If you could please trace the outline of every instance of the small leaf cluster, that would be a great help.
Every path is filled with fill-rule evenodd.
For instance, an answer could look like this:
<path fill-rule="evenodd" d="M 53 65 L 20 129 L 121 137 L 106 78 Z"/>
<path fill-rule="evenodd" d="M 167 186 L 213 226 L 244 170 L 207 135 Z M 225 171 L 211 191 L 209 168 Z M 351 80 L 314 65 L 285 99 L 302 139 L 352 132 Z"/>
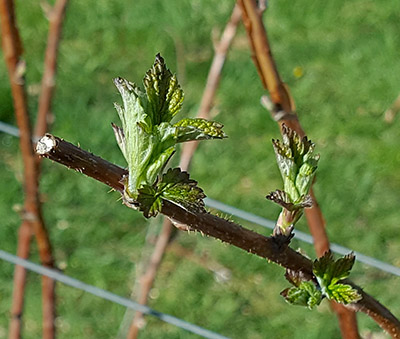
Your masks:
<path fill-rule="evenodd" d="M 196 194 L 192 184 L 175 182 L 169 177 L 175 174 L 179 176 L 184 172 L 170 172 L 167 177 L 161 175 L 168 161 L 174 153 L 176 144 L 192 140 L 221 139 L 227 137 L 222 129 L 223 125 L 219 123 L 202 119 L 184 119 L 174 124 L 170 122 L 181 110 L 184 97 L 183 92 L 176 78 L 166 66 L 163 58 L 158 54 L 152 67 L 146 74 L 143 80 L 144 91 L 135 84 L 123 78 L 115 78 L 114 82 L 122 98 L 123 105 L 114 104 L 122 123 L 122 127 L 112 124 L 118 144 L 128 164 L 129 173 L 125 187 L 125 192 L 128 197 L 147 206 L 144 211 L 146 216 L 155 216 L 161 207 L 161 197 L 178 203 L 182 205 L 192 206 L 202 194 Z M 188 204 L 183 203 L 183 199 L 188 199 Z"/>
<path fill-rule="evenodd" d="M 347 304 L 355 302 L 361 299 L 361 295 L 350 285 L 341 283 L 340 281 L 348 277 L 355 261 L 355 255 L 351 253 L 335 261 L 332 252 L 328 251 L 321 257 L 313 262 L 313 272 L 316 277 L 321 288 L 322 293 L 330 300 L 334 300 L 340 303 Z"/>
<path fill-rule="evenodd" d="M 282 127 L 282 141 L 277 140 L 273 140 L 273 145 L 276 156 L 279 169 L 284 182 L 284 190 L 289 196 L 291 201 L 295 204 L 300 203 L 305 196 L 307 195 L 312 182 L 313 177 L 317 168 L 319 156 L 314 154 L 315 145 L 306 137 L 301 138 L 296 132 L 284 125 Z"/>
<path fill-rule="evenodd" d="M 174 169 L 170 169 L 165 173 L 162 176 L 159 181 L 152 185 L 143 185 L 138 191 L 138 196 L 137 201 L 139 204 L 139 208 L 143 213 L 146 218 L 154 216 L 161 210 L 162 204 L 162 198 L 173 202 L 181 206 L 187 210 L 197 212 L 205 212 L 203 199 L 205 198 L 205 194 L 201 188 L 197 186 L 197 182 L 189 177 L 188 173 L 177 168 Z"/>
<path fill-rule="evenodd" d="M 320 290 L 316 284 L 312 281 L 306 281 L 301 278 L 300 273 L 295 271 L 287 270 L 285 276 L 288 281 L 294 285 L 294 287 L 288 288 L 282 291 L 281 294 L 285 299 L 290 304 L 308 307 L 310 309 L 314 308 L 314 307 L 319 305 L 322 299 L 322 294 Z"/>
<path fill-rule="evenodd" d="M 298 286 L 294 287 L 288 288 L 281 292 L 281 294 L 286 300 L 290 304 L 308 307 L 309 309 L 313 309 L 314 307 L 319 305 L 322 299 L 322 295 L 321 291 L 317 288 L 313 282 L 309 281 L 303 281 Z"/>
<path fill-rule="evenodd" d="M 319 305 L 323 297 L 344 304 L 354 303 L 360 300 L 361 296 L 356 289 L 349 285 L 339 282 L 348 277 L 355 260 L 355 255 L 351 253 L 335 261 L 332 254 L 329 250 L 320 258 L 315 260 L 313 264 L 313 272 L 316 278 L 317 282 L 309 281 L 305 281 L 300 275 L 300 273 L 288 270 L 285 276 L 288 281 L 292 283 L 294 287 L 288 288 L 281 292 L 286 301 L 292 304 L 297 305 L 305 306 L 311 309 L 315 306 Z"/>
<path fill-rule="evenodd" d="M 272 141 L 278 165 L 284 184 L 284 191 L 278 190 L 267 195 L 267 199 L 273 201 L 283 207 L 277 226 L 285 233 L 289 226 L 293 226 L 299 219 L 303 212 L 304 208 L 312 206 L 312 199 L 308 194 L 317 166 L 319 159 L 319 155 L 314 154 L 315 145 L 305 137 L 301 138 L 296 132 L 285 125 L 282 125 L 282 141 L 272 139 Z"/>

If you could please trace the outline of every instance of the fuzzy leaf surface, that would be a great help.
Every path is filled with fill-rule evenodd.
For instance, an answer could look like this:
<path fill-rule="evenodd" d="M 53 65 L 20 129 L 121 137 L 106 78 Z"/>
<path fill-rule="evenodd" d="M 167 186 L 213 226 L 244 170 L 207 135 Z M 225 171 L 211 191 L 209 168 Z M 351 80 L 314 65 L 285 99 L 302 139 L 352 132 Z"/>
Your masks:
<path fill-rule="evenodd" d="M 161 181 L 158 185 L 159 189 L 162 193 L 163 198 L 179 205 L 189 211 L 205 212 L 203 199 L 206 197 L 202 189 L 197 186 L 197 182 L 189 177 L 188 173 L 177 168 L 173 169 L 169 169 L 163 176 Z"/>
<path fill-rule="evenodd" d="M 138 190 L 138 195 L 136 199 L 139 204 L 139 210 L 143 212 L 143 215 L 147 218 L 153 217 L 157 215 L 161 211 L 162 205 L 162 200 L 160 196 L 154 187 L 146 185 Z"/>
<path fill-rule="evenodd" d="M 320 155 L 314 155 L 314 151 L 315 145 L 306 137 L 301 138 L 295 131 L 283 125 L 282 128 L 282 141 L 278 140 L 272 140 L 273 145 L 279 169 L 284 182 L 284 191 L 289 195 L 291 203 L 298 204 L 301 198 L 302 197 L 307 195 L 312 182 L 313 177 L 315 173 Z"/>
<path fill-rule="evenodd" d="M 322 294 L 312 282 L 308 281 L 303 281 L 296 287 L 292 287 L 284 290 L 280 293 L 285 299 L 289 303 L 295 305 L 305 306 L 311 309 L 319 305 L 322 299 Z"/>
<path fill-rule="evenodd" d="M 145 90 L 143 91 L 133 83 L 123 78 L 115 78 L 114 82 L 122 98 L 122 105 L 114 104 L 123 127 L 112 124 L 117 142 L 128 164 L 129 175 L 125 189 L 128 196 L 134 200 L 140 197 L 140 202 L 143 206 L 146 217 L 156 215 L 161 205 L 161 198 L 170 200 L 188 208 L 201 209 L 203 191 L 195 185 L 193 180 L 183 180 L 181 175 L 174 171 L 177 176 L 173 181 L 170 173 L 162 176 L 168 161 L 174 153 L 177 142 L 227 137 L 222 130 L 222 124 L 202 119 L 185 119 L 173 125 L 170 120 L 180 111 L 183 100 L 183 92 L 176 78 L 166 66 L 163 58 L 158 54 L 152 67 L 146 74 L 143 80 Z"/>
<path fill-rule="evenodd" d="M 334 300 L 340 303 L 347 304 L 359 301 L 362 298 L 358 291 L 351 287 L 350 285 L 338 283 L 334 283 L 334 284 L 329 285 L 327 289 L 326 290 L 327 294 L 327 298 L 330 299 Z"/>
<path fill-rule="evenodd" d="M 335 261 L 332 252 L 328 251 L 321 257 L 313 262 L 313 271 L 321 288 L 323 294 L 329 299 L 335 300 L 335 301 L 346 304 L 357 301 L 361 298 L 358 292 L 349 285 L 340 283 L 339 282 L 349 276 L 350 271 L 354 264 L 355 258 L 354 254 L 351 253 Z"/>
<path fill-rule="evenodd" d="M 144 84 L 148 102 L 148 112 L 152 122 L 152 125 L 158 125 L 163 122 L 170 122 L 173 117 L 178 113 L 182 106 L 184 95 L 175 75 L 167 68 L 163 58 L 158 53 L 155 62 L 151 69 L 146 74 L 143 81 Z"/>
<path fill-rule="evenodd" d="M 177 142 L 182 142 L 194 140 L 218 139 L 227 138 L 226 134 L 222 131 L 223 125 L 217 122 L 213 121 L 209 121 L 205 119 L 199 118 L 192 119 L 189 118 L 181 120 L 174 125 L 176 128 L 176 138 Z"/>

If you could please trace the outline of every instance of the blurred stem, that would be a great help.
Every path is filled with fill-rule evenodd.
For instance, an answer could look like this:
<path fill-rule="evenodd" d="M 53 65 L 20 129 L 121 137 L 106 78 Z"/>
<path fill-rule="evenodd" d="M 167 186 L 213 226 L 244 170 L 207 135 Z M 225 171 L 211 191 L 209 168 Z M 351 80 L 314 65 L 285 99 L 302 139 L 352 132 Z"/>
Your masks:
<path fill-rule="evenodd" d="M 39 100 L 38 112 L 35 130 L 35 136 L 43 136 L 48 130 L 48 123 L 51 111 L 51 106 L 55 85 L 55 79 L 57 64 L 58 49 L 60 41 L 63 22 L 68 1 L 69 0 L 57 0 L 54 6 L 49 13 L 49 30 L 44 62 L 44 70 L 42 78 L 41 89 Z"/>
<path fill-rule="evenodd" d="M 52 268 L 54 265 L 50 241 L 41 212 L 41 204 L 39 198 L 39 181 L 40 171 L 37 157 L 33 150 L 32 139 L 32 132 L 29 117 L 24 77 L 25 71 L 25 64 L 22 58 L 22 45 L 16 22 L 14 2 L 10 0 L 0 0 L 0 8 L 2 43 L 3 50 L 8 70 L 16 118 L 20 133 L 20 145 L 24 166 L 24 186 L 25 198 L 22 224 L 21 224 L 18 237 L 18 255 L 28 259 L 32 230 L 35 235 L 38 246 L 41 263 L 45 266 Z M 26 272 L 22 267 L 16 266 L 14 277 L 14 286 L 9 339 L 21 338 L 22 326 L 23 304 L 26 279 Z M 55 284 L 52 279 L 42 276 L 43 338 L 49 339 L 55 337 Z M 38 122 L 39 133 L 45 133 L 47 126 L 46 122 L 48 109 L 43 109 L 44 102 L 50 108 L 52 90 L 48 91 L 50 87 L 50 82 L 54 81 L 54 73 L 50 80 L 46 71 L 42 83 L 47 85 L 42 88 L 43 92 L 41 96 L 42 107 Z M 55 27 L 51 24 L 49 36 L 48 53 L 46 53 L 45 69 L 55 69 L 55 57 L 53 52 L 53 45 L 58 43 L 59 34 L 54 34 Z M 55 21 L 62 22 L 58 9 L 65 8 L 66 0 L 58 0 L 55 6 Z"/>
<path fill-rule="evenodd" d="M 281 79 L 275 63 L 267 36 L 267 32 L 262 19 L 262 13 L 257 7 L 256 0 L 239 0 L 242 10 L 243 19 L 251 47 L 252 51 L 252 57 L 263 85 L 269 92 L 273 107 L 271 112 L 274 118 L 278 118 L 277 112 L 280 112 L 278 122 L 282 128 L 283 123 L 284 124 L 294 130 L 302 137 L 305 135 L 297 116 L 293 99 L 290 94 L 288 88 Z M 317 256 L 320 257 L 329 249 L 329 242 L 325 228 L 325 222 L 317 201 L 311 187 L 310 194 L 313 200 L 313 207 L 305 209 L 305 212 L 310 232 L 313 237 Z M 331 305 L 337 315 L 341 332 L 343 338 L 350 339 L 358 339 L 359 337 L 357 322 L 355 313 L 341 305 L 332 301 Z"/>
<path fill-rule="evenodd" d="M 20 338 L 22 337 L 22 317 L 24 305 L 24 294 L 26 282 L 26 269 L 19 265 L 15 266 L 13 282 L 13 290 L 11 312 L 11 319 L 9 327 L 9 339 Z M 23 221 L 18 231 L 17 256 L 24 259 L 28 259 L 30 252 L 30 245 L 32 238 L 32 227 L 27 221 Z"/>

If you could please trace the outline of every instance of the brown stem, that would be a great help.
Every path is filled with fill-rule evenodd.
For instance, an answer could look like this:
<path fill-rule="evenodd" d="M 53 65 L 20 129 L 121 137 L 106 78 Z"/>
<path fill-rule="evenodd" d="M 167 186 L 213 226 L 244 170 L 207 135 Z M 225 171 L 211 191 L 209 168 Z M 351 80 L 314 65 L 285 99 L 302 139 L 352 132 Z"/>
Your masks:
<path fill-rule="evenodd" d="M 214 99 L 219 83 L 223 66 L 225 62 L 227 54 L 236 32 L 241 16 L 240 7 L 236 4 L 219 42 L 215 48 L 215 52 L 211 66 L 208 75 L 206 84 L 201 101 L 197 117 L 207 119 L 213 106 Z M 157 239 L 149 265 L 145 273 L 140 279 L 140 289 L 138 302 L 146 305 L 149 293 L 152 287 L 159 267 L 169 242 L 173 230 L 175 230 L 170 220 L 165 218 L 161 232 Z M 189 167 L 194 153 L 198 145 L 198 141 L 188 143 L 184 143 L 182 149 L 180 161 L 180 168 L 186 172 Z M 127 336 L 130 339 L 137 339 L 142 321 L 143 313 L 136 312 Z"/>
<path fill-rule="evenodd" d="M 252 49 L 253 59 L 265 89 L 268 89 L 273 105 L 273 115 L 279 112 L 280 116 L 275 115 L 280 125 L 284 124 L 294 130 L 301 136 L 305 135 L 297 116 L 294 111 L 294 102 L 290 94 L 287 86 L 282 81 L 274 61 L 267 36 L 266 30 L 262 20 L 262 16 L 257 7 L 255 0 L 239 0 L 243 13 L 243 19 Z M 310 193 L 314 202 L 313 207 L 305 211 L 311 235 L 313 236 L 316 252 L 318 256 L 322 256 L 329 248 L 329 242 L 325 228 L 325 223 L 322 213 L 311 188 Z M 356 339 L 360 338 L 355 313 L 341 305 L 332 301 L 331 305 L 337 315 L 342 335 L 344 339 Z"/>
<path fill-rule="evenodd" d="M 291 97 L 280 77 L 272 55 L 266 31 L 262 19 L 261 13 L 257 6 L 256 1 L 252 0 L 238 0 L 242 10 L 242 19 L 247 32 L 252 49 L 252 57 L 260 77 L 264 86 L 270 93 L 272 101 L 282 110 L 291 114 L 292 108 Z"/>
<path fill-rule="evenodd" d="M 0 0 L 0 10 L 2 42 L 2 46 L 5 59 L 8 70 L 16 118 L 20 133 L 20 145 L 24 166 L 24 189 L 25 195 L 23 221 L 31 227 L 35 235 L 38 245 L 41 262 L 44 266 L 52 267 L 53 265 L 50 242 L 46 231 L 41 213 L 41 209 L 38 192 L 38 169 L 36 165 L 37 157 L 34 152 L 31 139 L 32 135 L 30 125 L 24 82 L 25 65 L 22 59 L 22 47 L 16 23 L 13 0 Z M 54 296 L 54 282 L 47 277 L 42 277 L 43 329 L 43 338 L 54 338 L 55 330 L 54 321 L 55 317 Z M 21 298 L 23 298 L 25 282 L 19 279 L 25 279 L 25 274 L 20 273 L 21 268 L 16 267 L 17 281 L 13 294 L 16 298 L 13 302 L 12 310 L 21 317 L 23 312 Z M 21 325 L 20 321 L 14 323 L 10 329 L 9 338 L 18 338 L 21 332 L 21 328 L 16 325 Z M 29 241 L 25 241 L 18 246 L 20 251 L 24 253 L 29 253 Z"/>
<path fill-rule="evenodd" d="M 220 80 L 222 71 L 228 51 L 231 45 L 237 29 L 241 16 L 240 7 L 236 4 L 219 42 L 215 49 L 215 53 L 208 75 L 206 84 L 201 101 L 197 117 L 206 119 L 209 118 L 209 114 L 213 106 L 215 96 Z M 191 160 L 199 142 L 197 140 L 192 142 L 184 143 L 182 147 L 182 151 L 180 163 L 180 167 L 185 170 L 189 168 Z"/>
<path fill-rule="evenodd" d="M 48 123 L 52 99 L 55 86 L 55 79 L 57 60 L 57 52 L 61 36 L 62 26 L 68 1 L 69 0 L 57 0 L 54 6 L 49 13 L 49 30 L 44 62 L 44 69 L 41 86 L 41 93 L 39 99 L 38 113 L 35 130 L 35 136 L 43 136 L 48 130 Z"/>
<path fill-rule="evenodd" d="M 22 334 L 22 314 L 24 306 L 24 293 L 26 281 L 26 269 L 21 266 L 16 266 L 14 273 L 13 291 L 11 311 L 11 318 L 9 330 L 9 339 L 17 338 L 21 338 Z M 17 256 L 27 260 L 29 257 L 31 238 L 32 240 L 32 229 L 31 225 L 27 222 L 23 222 L 20 227 L 18 231 Z"/>
<path fill-rule="evenodd" d="M 161 263 L 165 253 L 167 247 L 169 243 L 170 237 L 173 229 L 172 224 L 167 218 L 164 218 L 162 229 L 158 237 L 152 254 L 150 259 L 149 264 L 144 273 L 140 278 L 140 287 L 139 296 L 137 302 L 141 304 L 145 305 L 147 304 L 148 296 L 152 287 L 159 267 Z M 137 338 L 141 327 L 140 325 L 142 321 L 143 315 L 141 312 L 136 312 L 133 319 L 128 333 L 127 338 Z"/>
<path fill-rule="evenodd" d="M 168 201 L 163 201 L 162 214 L 203 234 L 210 236 L 276 263 L 285 268 L 300 272 L 308 280 L 314 279 L 312 271 L 312 262 L 297 252 L 286 246 L 274 237 L 266 237 L 247 229 L 235 223 L 207 213 L 196 213 L 190 212 Z M 123 194 L 124 190 L 123 182 L 128 172 L 124 169 L 79 148 L 57 137 L 47 134 L 38 142 L 37 149 L 38 154 L 100 181 Z M 358 302 L 347 306 L 356 311 L 361 311 L 373 318 L 386 332 L 395 337 L 400 337 L 400 321 L 386 308 L 356 285 L 346 281 L 360 292 L 362 299 Z"/>

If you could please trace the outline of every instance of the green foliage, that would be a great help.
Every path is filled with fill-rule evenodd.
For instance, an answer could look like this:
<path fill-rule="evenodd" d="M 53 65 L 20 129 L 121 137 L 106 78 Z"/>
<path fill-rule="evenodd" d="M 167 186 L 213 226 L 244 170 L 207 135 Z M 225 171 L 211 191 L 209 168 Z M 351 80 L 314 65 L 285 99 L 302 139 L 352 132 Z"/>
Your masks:
<path fill-rule="evenodd" d="M 176 128 L 176 138 L 177 142 L 182 142 L 194 140 L 203 140 L 210 139 L 214 138 L 219 139 L 225 138 L 226 136 L 222 129 L 223 125 L 217 122 L 213 121 L 209 121 L 205 119 L 199 118 L 191 119 L 183 119 L 174 125 Z"/>
<path fill-rule="evenodd" d="M 304 196 L 300 201 L 296 203 L 292 202 L 290 197 L 289 194 L 284 191 L 278 190 L 275 191 L 270 193 L 266 198 L 272 201 L 273 201 L 284 208 L 289 211 L 292 211 L 301 210 L 307 207 L 311 207 L 312 205 L 312 200 L 310 196 Z"/>
<path fill-rule="evenodd" d="M 319 155 L 314 155 L 314 149 L 315 145 L 306 137 L 301 138 L 296 132 L 283 124 L 282 129 L 283 142 L 276 140 L 272 140 L 277 162 L 279 167 L 284 184 L 284 191 L 276 190 L 265 197 L 283 207 L 282 211 L 276 225 L 275 233 L 280 233 L 288 235 L 302 215 L 304 208 L 312 206 L 312 199 L 308 194 L 318 163 Z"/>
<path fill-rule="evenodd" d="M 176 78 L 166 66 L 162 57 L 158 54 L 155 62 L 151 69 L 146 74 L 143 80 L 144 85 L 147 96 L 147 103 L 146 112 L 151 120 L 149 123 L 149 127 L 161 124 L 163 122 L 170 122 L 174 116 L 178 113 L 182 106 L 184 95 Z"/>
<path fill-rule="evenodd" d="M 292 203 L 297 204 L 303 202 L 308 192 L 312 182 L 319 159 L 319 155 L 314 155 L 314 151 L 315 145 L 306 137 L 301 138 L 295 131 L 284 125 L 282 127 L 282 134 L 283 138 L 282 142 L 278 140 L 273 140 L 273 145 L 278 165 L 284 184 L 284 190 Z"/>
<path fill-rule="evenodd" d="M 157 183 L 157 179 L 174 153 L 176 144 L 187 141 L 216 138 L 220 139 L 226 137 L 221 124 L 203 119 L 184 119 L 173 125 L 171 123 L 172 118 L 181 110 L 183 99 L 183 92 L 175 77 L 166 66 L 163 58 L 158 54 L 152 67 L 146 74 L 143 81 L 145 92 L 133 83 L 121 78 L 116 78 L 114 82 L 122 97 L 123 107 L 117 104 L 115 106 L 122 124 L 122 128 L 112 125 L 119 146 L 128 164 L 129 173 L 126 191 L 129 197 L 143 204 L 140 208 L 146 217 L 155 216 L 161 210 L 162 198 L 178 203 L 186 208 L 192 207 L 197 210 L 201 209 L 199 200 L 204 196 L 203 192 L 179 170 L 169 172 Z"/>
<path fill-rule="evenodd" d="M 329 250 L 320 258 L 315 260 L 313 264 L 313 271 L 321 288 L 322 293 L 330 300 L 334 300 L 340 303 L 348 304 L 357 301 L 361 299 L 361 295 L 349 285 L 340 283 L 338 282 L 348 277 L 351 269 L 354 265 L 355 257 L 353 253 L 351 253 L 335 261 L 332 254 Z"/>
<path fill-rule="evenodd" d="M 317 288 L 313 282 L 307 281 L 303 281 L 298 286 L 294 287 L 288 288 L 281 292 L 281 294 L 285 299 L 289 303 L 294 305 L 305 306 L 311 309 L 319 305 L 322 299 L 322 295 L 321 291 Z"/>
<path fill-rule="evenodd" d="M 335 261 L 332 254 L 329 250 L 320 258 L 314 261 L 313 266 L 313 272 L 317 279 L 318 285 L 314 282 L 310 281 L 305 281 L 299 272 L 287 270 L 285 277 L 295 287 L 287 288 L 280 293 L 288 303 L 295 305 L 305 306 L 310 309 L 319 305 L 323 297 L 327 297 L 330 300 L 345 304 L 356 302 L 361 299 L 361 295 L 349 285 L 340 283 L 340 281 L 348 277 L 355 260 L 355 255 L 351 253 Z"/>
<path fill-rule="evenodd" d="M 189 211 L 204 212 L 204 204 L 203 200 L 205 196 L 202 189 L 197 186 L 197 182 L 189 178 L 189 174 L 187 172 L 183 172 L 178 168 L 173 169 L 169 169 L 166 173 L 162 175 L 161 180 L 156 183 L 152 186 L 146 185 L 142 186 L 138 191 L 138 196 L 136 200 L 139 204 L 139 208 L 143 213 L 146 218 L 156 216 L 161 211 L 162 203 L 162 199 L 167 200 L 179 205 Z"/>
<path fill-rule="evenodd" d="M 289 303 L 294 305 L 305 306 L 311 309 L 319 305 L 321 301 L 323 296 L 319 287 L 315 282 L 305 280 L 301 272 L 287 269 L 285 274 L 285 278 L 295 287 L 287 288 L 280 293 L 285 299 Z"/>
<path fill-rule="evenodd" d="M 269 1 L 268 12 L 264 17 L 280 73 L 291 89 L 302 124 L 321 154 L 314 191 L 323 210 L 331 241 L 396 264 L 400 250 L 398 236 L 398 197 L 400 186 L 400 158 L 398 154 L 400 120 L 398 115 L 390 125 L 383 118 L 383 114 L 397 96 L 399 91 L 399 1 L 341 0 L 332 2 L 310 1 Z M 184 117 L 194 116 L 203 90 L 213 51 L 210 33 L 214 27 L 222 31 L 234 3 L 226 1 L 122 1 L 88 0 L 70 2 L 63 31 L 56 82 L 56 99 L 52 110 L 56 119 L 52 132 L 115 163 L 125 163 L 104 121 L 113 121 L 115 113 L 109 103 L 118 100 L 109 79 L 118 74 L 128 79 L 140 79 L 157 51 L 161 51 L 171 69 L 177 70 L 179 80 L 185 91 Z M 152 295 L 151 306 L 233 338 L 288 338 L 298 339 L 339 338 L 340 332 L 328 306 L 323 304 L 311 316 L 297 307 L 289 307 L 278 294 L 284 283 L 281 268 L 205 237 L 180 234 L 178 244 L 199 255 L 206 255 L 233 272 L 231 279 L 226 285 L 213 280 L 213 272 L 171 252 L 167 253 Z M 41 185 L 45 216 L 54 247 L 57 264 L 66 263 L 65 273 L 123 296 L 130 296 L 136 262 L 139 262 L 148 229 L 144 218 L 117 203 L 118 194 L 108 192 L 107 187 L 49 162 L 43 162 L 44 170 Z M 265 145 L 280 131 L 258 104 L 264 92 L 249 54 L 245 33 L 241 28 L 229 53 L 215 103 L 215 111 L 230 139 L 222 143 L 203 143 L 198 149 L 190 172 L 210 197 L 273 220 L 279 212 L 279 206 L 261 201 L 266 191 L 280 187 L 273 152 Z M 58 338 L 112 338 L 118 332 L 125 309 L 63 285 L 58 285 Z M 1 227 L 1 248 L 15 253 L 19 215 L 12 210 L 22 202 L 18 140 L 1 133 L 0 156 L 2 201 L 0 205 Z M 16 7 L 28 68 L 27 85 L 32 86 L 40 82 L 48 26 L 39 3 L 16 0 Z M 355 265 L 351 277 L 398 314 L 400 301 L 396 288 L 399 278 L 363 265 Z M 30 273 L 24 314 L 25 336 L 32 339 L 41 338 L 41 315 L 40 278 Z M 147 325 L 140 334 L 145 338 L 199 338 L 192 334 L 146 316 Z M 11 306 L 13 266 L 2 261 L 0 280 L 0 314 L 8 315 Z M 1 88 L 2 121 L 14 122 L 8 81 L 5 77 Z M 367 316 L 358 317 L 359 328 L 367 336 L 382 332 Z M 8 335 L 9 317 L 0 316 L 0 337 Z M 291 244 L 302 247 L 310 256 L 314 251 L 311 246 L 293 239 Z M 36 108 L 37 96 L 32 89 L 29 95 L 32 111 Z M 293 68 L 302 67 L 303 76 L 293 76 Z M 307 231 L 302 218 L 295 227 Z M 249 223 L 245 225 L 261 232 L 266 231 Z M 7 73 L 2 60 L 0 74 Z"/>

